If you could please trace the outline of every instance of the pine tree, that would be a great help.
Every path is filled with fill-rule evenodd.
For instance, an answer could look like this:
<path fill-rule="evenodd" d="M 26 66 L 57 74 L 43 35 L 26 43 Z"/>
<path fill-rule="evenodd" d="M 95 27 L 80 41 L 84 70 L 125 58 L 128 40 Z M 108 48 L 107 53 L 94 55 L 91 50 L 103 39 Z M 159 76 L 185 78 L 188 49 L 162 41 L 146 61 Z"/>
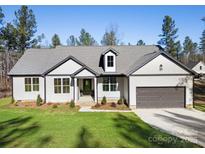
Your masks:
<path fill-rule="evenodd" d="M 77 45 L 82 46 L 90 46 L 98 44 L 97 43 L 93 37 L 87 32 L 86 33 L 85 29 L 81 29 L 79 39 L 77 41 Z"/>
<path fill-rule="evenodd" d="M 195 59 L 197 51 L 197 43 L 194 43 L 189 36 L 186 36 L 183 44 L 183 52 L 186 57 L 188 57 L 188 59 L 186 60 L 191 61 L 195 61 Z"/>
<path fill-rule="evenodd" d="M 24 50 L 31 47 L 33 39 L 32 41 L 32 39 L 37 30 L 37 28 L 35 16 L 32 10 L 27 7 L 28 6 L 23 5 L 18 11 L 15 11 L 15 18 L 16 16 L 15 24 L 17 29 L 18 35 L 17 39 L 18 41 L 18 50 L 22 52 L 26 51 Z"/>
<path fill-rule="evenodd" d="M 77 40 L 74 35 L 70 35 L 68 39 L 67 40 L 67 45 L 70 46 L 76 46 L 77 44 Z"/>
<path fill-rule="evenodd" d="M 61 45 L 60 39 L 58 35 L 57 34 L 54 34 L 53 38 L 52 36 L 52 47 L 54 47 L 54 48 L 59 45 Z"/>
<path fill-rule="evenodd" d="M 2 48 L 3 43 L 2 38 L 2 30 L 3 24 L 4 14 L 1 7 L 0 8 L 0 52 L 4 51 L 3 50 L 3 46 Z"/>
<path fill-rule="evenodd" d="M 137 46 L 141 46 L 145 45 L 144 41 L 143 40 L 139 40 L 137 43 Z"/>
<path fill-rule="evenodd" d="M 165 16 L 163 20 L 162 30 L 162 34 L 161 34 L 158 36 L 162 38 L 158 41 L 158 44 L 163 46 L 165 47 L 165 51 L 167 52 L 174 57 L 176 57 L 176 43 L 175 41 L 178 36 L 177 35 L 178 28 L 176 28 L 175 23 L 175 21 L 169 16 Z"/>

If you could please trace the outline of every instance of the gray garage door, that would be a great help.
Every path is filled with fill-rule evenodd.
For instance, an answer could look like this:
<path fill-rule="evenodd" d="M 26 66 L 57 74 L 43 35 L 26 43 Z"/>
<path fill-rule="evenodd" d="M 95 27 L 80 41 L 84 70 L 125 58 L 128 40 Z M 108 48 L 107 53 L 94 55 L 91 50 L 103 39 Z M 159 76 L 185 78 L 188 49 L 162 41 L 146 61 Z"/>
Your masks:
<path fill-rule="evenodd" d="M 185 88 L 183 87 L 148 87 L 150 88 L 146 87 L 137 87 L 136 90 L 136 104 L 137 108 L 183 108 L 185 103 Z"/>

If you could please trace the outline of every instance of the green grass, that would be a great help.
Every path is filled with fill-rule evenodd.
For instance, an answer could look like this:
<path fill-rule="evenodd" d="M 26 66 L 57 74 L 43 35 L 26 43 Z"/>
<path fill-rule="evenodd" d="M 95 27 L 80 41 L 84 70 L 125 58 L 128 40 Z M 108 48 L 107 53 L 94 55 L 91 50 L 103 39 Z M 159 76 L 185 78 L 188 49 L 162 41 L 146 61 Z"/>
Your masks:
<path fill-rule="evenodd" d="M 53 110 L 46 110 L 38 109 L 9 107 L 7 104 L 10 102 L 10 98 L 0 99 L 0 147 L 71 147 L 198 147 L 198 145 L 189 142 L 167 134 L 163 133 L 158 130 L 152 128 L 137 117 L 134 113 L 97 113 L 65 112 L 60 112 Z"/>
<path fill-rule="evenodd" d="M 205 104 L 199 104 L 195 103 L 194 106 L 195 109 L 205 112 Z"/>

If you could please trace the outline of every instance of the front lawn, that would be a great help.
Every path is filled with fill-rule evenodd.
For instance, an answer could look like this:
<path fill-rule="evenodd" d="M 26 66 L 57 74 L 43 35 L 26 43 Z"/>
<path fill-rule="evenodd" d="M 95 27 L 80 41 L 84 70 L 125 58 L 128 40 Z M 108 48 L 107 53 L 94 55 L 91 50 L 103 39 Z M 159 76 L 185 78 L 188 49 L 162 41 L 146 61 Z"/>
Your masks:
<path fill-rule="evenodd" d="M 194 106 L 195 109 L 205 112 L 205 104 L 203 104 L 195 103 Z"/>
<path fill-rule="evenodd" d="M 198 147 L 198 146 L 189 142 L 167 134 L 163 133 L 158 130 L 152 128 L 141 120 L 133 113 L 104 113 L 96 112 L 92 113 L 72 112 L 60 112 L 53 110 L 44 110 L 37 108 L 26 108 L 10 107 L 6 104 L 10 103 L 10 98 L 0 99 L 0 147 Z"/>

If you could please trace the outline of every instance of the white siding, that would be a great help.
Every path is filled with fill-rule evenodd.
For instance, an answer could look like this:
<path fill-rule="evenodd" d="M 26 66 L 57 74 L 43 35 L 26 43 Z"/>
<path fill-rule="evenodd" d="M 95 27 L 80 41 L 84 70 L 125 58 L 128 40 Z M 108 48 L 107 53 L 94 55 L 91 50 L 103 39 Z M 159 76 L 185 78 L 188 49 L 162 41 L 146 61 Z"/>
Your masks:
<path fill-rule="evenodd" d="M 169 86 L 185 86 L 186 88 L 186 105 L 194 103 L 193 102 L 193 89 L 192 91 L 193 85 L 193 76 L 131 76 L 129 77 L 129 81 L 130 87 L 129 85 L 130 94 L 129 99 L 130 97 L 130 105 L 132 106 L 136 106 L 136 87 L 152 87 Z"/>
<path fill-rule="evenodd" d="M 94 77 L 95 75 L 89 71 L 85 69 L 83 70 L 77 74 L 76 73 L 76 77 Z"/>
<path fill-rule="evenodd" d="M 105 72 L 115 72 L 116 70 L 116 55 L 114 53 L 110 51 L 111 52 L 107 52 L 104 56 L 104 62 L 105 68 Z M 107 57 L 109 56 L 113 56 L 113 60 L 114 64 L 113 67 L 108 67 L 107 64 Z M 96 63 L 96 65 L 97 65 L 97 64 Z"/>
<path fill-rule="evenodd" d="M 199 62 L 197 65 L 192 68 L 192 70 L 193 70 L 198 73 L 201 74 L 205 74 L 205 64 L 203 62 Z M 200 71 L 200 67 L 201 65 L 202 69 Z"/>
<path fill-rule="evenodd" d="M 58 103 L 71 101 L 73 98 L 73 89 L 72 82 L 70 76 L 46 76 L 46 92 L 47 90 L 46 98 L 47 102 L 58 102 Z M 57 93 L 59 94 L 54 93 L 54 78 L 70 78 L 70 93 Z"/>
<path fill-rule="evenodd" d="M 133 73 L 134 75 L 143 74 L 143 75 L 148 74 L 188 74 L 190 73 L 186 71 L 179 66 L 162 55 L 160 55 L 148 63 L 144 66 L 139 69 L 135 72 Z M 162 69 L 161 72 L 159 68 L 161 64 L 162 65 Z"/>
<path fill-rule="evenodd" d="M 124 97 L 124 78 L 122 77 L 116 77 L 117 79 L 117 91 L 103 91 L 103 78 L 101 77 L 99 78 L 98 79 L 98 98 L 100 99 L 105 96 L 106 98 L 111 99 L 118 99 L 122 97 Z"/>
<path fill-rule="evenodd" d="M 25 85 L 24 83 L 25 77 L 13 77 L 13 96 L 15 100 L 36 100 L 37 98 L 38 93 L 40 95 L 43 100 L 44 98 L 44 79 L 43 77 L 33 76 L 30 78 L 34 77 L 38 77 L 39 79 L 39 91 L 37 91 L 25 92 Z"/>
<path fill-rule="evenodd" d="M 61 74 L 59 75 L 66 74 L 72 74 L 81 68 L 83 67 L 71 59 L 69 60 L 58 67 L 49 73 L 49 75 L 56 75 Z"/>

